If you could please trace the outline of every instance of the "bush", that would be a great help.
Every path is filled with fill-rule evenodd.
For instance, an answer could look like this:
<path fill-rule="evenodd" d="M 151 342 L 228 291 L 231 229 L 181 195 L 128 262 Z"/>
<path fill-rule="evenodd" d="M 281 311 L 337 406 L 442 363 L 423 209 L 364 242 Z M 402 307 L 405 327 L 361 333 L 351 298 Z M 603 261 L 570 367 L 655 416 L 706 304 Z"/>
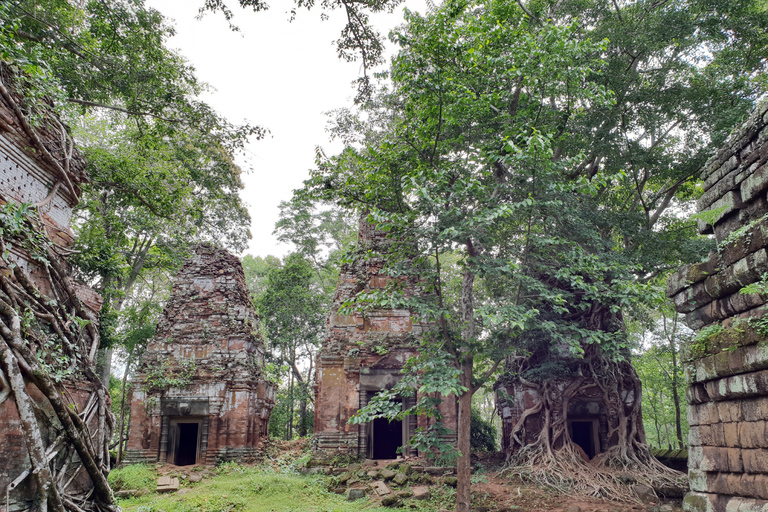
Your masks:
<path fill-rule="evenodd" d="M 135 464 L 126 466 L 120 469 L 115 469 L 110 472 L 108 477 L 108 481 L 111 487 L 115 490 L 137 490 L 154 491 L 156 487 L 157 475 L 154 469 L 146 465 L 140 464 Z"/>
<path fill-rule="evenodd" d="M 471 442 L 471 451 L 481 451 L 485 452 L 496 451 L 496 430 L 488 421 L 484 420 L 476 409 L 471 409 L 471 416 L 470 432 Z"/>

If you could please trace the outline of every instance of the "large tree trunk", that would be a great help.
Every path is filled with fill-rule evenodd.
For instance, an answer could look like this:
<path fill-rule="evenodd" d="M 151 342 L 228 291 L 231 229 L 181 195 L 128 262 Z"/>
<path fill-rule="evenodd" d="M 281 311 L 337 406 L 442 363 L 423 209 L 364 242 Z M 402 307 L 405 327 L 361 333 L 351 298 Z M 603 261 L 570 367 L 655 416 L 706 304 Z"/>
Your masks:
<path fill-rule="evenodd" d="M 32 468 L 31 472 L 36 484 L 35 508 L 42 512 L 47 512 L 49 500 L 53 510 L 61 510 L 63 507 L 46 458 L 44 445 L 41 432 L 34 411 L 33 403 L 26 391 L 26 385 L 20 371 L 17 361 L 8 345 L 0 337 L 0 348 L 2 348 L 1 368 L 8 378 L 22 426 L 22 432 L 29 456 Z"/>
<path fill-rule="evenodd" d="M 471 357 L 467 357 L 463 362 L 461 380 L 463 386 L 469 388 L 458 399 L 458 420 L 457 447 L 460 454 L 457 461 L 457 479 L 456 512 L 471 512 L 471 449 L 470 426 L 472 393 L 471 389 L 472 381 L 473 361 Z"/>
<path fill-rule="evenodd" d="M 105 388 L 109 389 L 111 373 L 111 365 L 113 352 L 111 348 L 98 349 L 98 354 L 96 368 L 96 373 L 101 381 Z"/>

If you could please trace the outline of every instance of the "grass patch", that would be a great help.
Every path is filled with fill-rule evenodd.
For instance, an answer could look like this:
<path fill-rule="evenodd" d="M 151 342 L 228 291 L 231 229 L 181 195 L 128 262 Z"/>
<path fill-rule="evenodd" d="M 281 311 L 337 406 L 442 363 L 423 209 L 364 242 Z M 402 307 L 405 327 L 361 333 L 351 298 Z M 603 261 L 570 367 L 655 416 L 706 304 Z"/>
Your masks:
<path fill-rule="evenodd" d="M 119 501 L 124 512 L 333 512 L 354 512 L 363 510 L 373 512 L 390 512 L 394 509 L 376 506 L 367 499 L 351 502 L 346 502 L 346 495 L 338 495 L 327 490 L 328 478 L 323 476 L 303 476 L 293 473 L 279 472 L 267 467 L 249 467 L 227 464 L 217 470 L 218 475 L 193 485 L 182 480 L 184 493 L 159 494 L 155 493 Z M 422 502 L 407 500 L 405 509 L 426 512 L 433 512 L 450 499 L 451 492 L 446 488 L 448 496 L 441 492 L 430 501 Z"/>
<path fill-rule="evenodd" d="M 129 465 L 120 469 L 115 469 L 110 472 L 108 477 L 108 481 L 113 490 L 118 490 L 124 489 L 127 490 L 133 490 L 154 491 L 156 486 L 157 476 L 154 468 L 141 464 Z"/>

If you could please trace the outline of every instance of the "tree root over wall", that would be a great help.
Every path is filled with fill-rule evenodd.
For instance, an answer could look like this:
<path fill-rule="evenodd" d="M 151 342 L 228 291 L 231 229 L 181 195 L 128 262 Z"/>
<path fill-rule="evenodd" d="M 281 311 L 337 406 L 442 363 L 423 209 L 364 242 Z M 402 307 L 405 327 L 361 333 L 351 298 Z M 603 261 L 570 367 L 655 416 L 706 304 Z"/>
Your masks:
<path fill-rule="evenodd" d="M 681 496 L 688 489 L 687 476 L 663 465 L 652 456 L 645 440 L 641 411 L 641 383 L 632 365 L 626 361 L 611 361 L 599 355 L 597 349 L 588 349 L 583 360 L 579 360 L 577 372 L 568 379 L 548 379 L 538 383 L 522 378 L 527 362 L 521 358 L 517 361 L 516 388 L 530 391 L 538 400 L 524 410 L 510 432 L 508 442 L 507 467 L 503 472 L 562 492 L 625 502 L 641 503 L 637 492 L 647 485 L 648 491 L 667 496 Z M 585 395 L 602 400 L 606 410 L 608 449 L 598 454 L 591 460 L 586 460 L 582 450 L 571 438 L 567 424 L 569 405 L 574 398 Z M 538 430 L 533 435 L 525 430 L 533 426 Z"/>
<path fill-rule="evenodd" d="M 108 445 L 115 420 L 109 410 L 108 393 L 93 370 L 95 353 L 99 343 L 99 335 L 93 314 L 85 308 L 76 295 L 66 268 L 43 229 L 32 214 L 23 218 L 14 236 L 8 238 L 10 228 L 4 225 L 4 238 L 0 240 L 0 366 L 19 414 L 24 441 L 29 455 L 30 471 L 17 476 L 10 484 L 13 488 L 26 478 L 33 478 L 37 494 L 35 499 L 37 510 L 80 512 L 84 510 L 118 511 L 106 479 L 109 469 Z M 33 255 L 37 265 L 45 270 L 51 289 L 49 294 L 43 294 L 24 269 L 9 257 L 8 244 Z M 82 487 L 83 470 L 93 484 L 89 491 Z M 77 404 L 83 402 L 83 393 L 89 394 L 81 410 Z"/>
<path fill-rule="evenodd" d="M 107 481 L 110 462 L 108 448 L 114 424 L 107 391 L 93 370 L 100 338 L 94 313 L 84 307 L 77 295 L 63 256 L 72 251 L 53 243 L 36 211 L 48 207 L 62 186 L 75 202 L 78 196 L 72 180 L 76 177 L 71 167 L 75 145 L 47 99 L 24 103 L 22 95 L 7 87 L 16 77 L 5 64 L 0 69 L 0 99 L 19 122 L 15 127 L 0 119 L 0 129 L 27 139 L 39 158 L 53 170 L 55 181 L 48 196 L 36 205 L 19 205 L 0 195 L 0 271 L 0 402 L 13 398 L 19 416 L 22 435 L 29 457 L 29 468 L 18 475 L 10 475 L 9 493 L 27 479 L 32 479 L 36 496 L 14 496 L 15 500 L 33 501 L 33 510 L 62 512 L 119 511 Z M 39 119 L 34 127 L 26 116 Z M 37 274 L 34 280 L 30 274 L 30 269 Z"/>

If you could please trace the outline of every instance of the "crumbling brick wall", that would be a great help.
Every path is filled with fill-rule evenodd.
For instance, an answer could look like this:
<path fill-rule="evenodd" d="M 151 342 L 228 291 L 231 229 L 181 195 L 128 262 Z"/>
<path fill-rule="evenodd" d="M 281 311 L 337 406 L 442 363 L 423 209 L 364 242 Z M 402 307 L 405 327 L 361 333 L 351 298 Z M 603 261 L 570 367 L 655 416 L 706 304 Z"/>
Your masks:
<path fill-rule="evenodd" d="M 258 454 L 263 440 L 267 438 L 270 413 L 274 405 L 276 386 L 263 376 L 264 344 L 257 330 L 258 318 L 251 304 L 241 263 L 235 256 L 206 242 L 195 246 L 191 257 L 183 266 L 174 280 L 172 293 L 157 326 L 156 334 L 149 344 L 135 377 L 126 458 L 127 462 L 173 462 L 174 422 L 196 421 L 200 424 L 197 463 L 212 464 L 222 460 L 251 460 Z"/>
<path fill-rule="evenodd" d="M 58 262 L 67 270 L 66 250 L 74 241 L 70 225 L 73 210 L 79 199 L 80 184 L 87 180 L 85 161 L 76 147 L 68 146 L 72 142 L 58 129 L 60 121 L 50 114 L 34 127 L 36 135 L 54 160 L 62 162 L 68 153 L 67 177 L 75 188 L 70 189 L 64 186 L 61 174 L 36 148 L 6 98 L 0 98 L 0 206 L 10 203 L 34 205 L 42 229 L 54 245 Z M 0 490 L 4 509 L 8 489 L 9 511 L 28 510 L 36 493 L 33 480 L 29 475 L 30 462 L 17 406 L 5 375 L 0 369 Z M 62 298 L 52 293 L 51 273 L 21 245 L 5 238 L 8 259 L 0 263 L 0 272 L 11 273 L 11 265 L 16 265 L 30 278 L 41 294 L 51 301 Z M 97 447 L 96 438 L 100 436 L 111 437 L 111 428 L 106 424 L 101 432 L 95 412 L 99 408 L 92 406 L 85 411 L 93 392 L 92 386 L 73 377 L 66 377 L 63 384 L 67 392 L 63 398 L 67 406 L 80 413 L 88 412 L 83 416 L 94 438 L 90 441 Z M 41 418 L 47 417 L 49 423 L 42 421 L 47 449 L 55 456 L 53 465 L 60 469 L 65 459 L 61 442 L 55 443 L 61 428 L 48 401 L 31 382 L 27 388 L 38 409 Z M 70 482 L 64 490 L 71 496 L 83 497 L 90 495 L 93 485 L 75 455 L 68 464 L 67 475 Z M 73 287 L 78 298 L 85 306 L 93 323 L 97 325 L 102 298 L 90 287 L 70 281 L 69 285 Z M 25 100 L 14 88 L 15 73 L 4 63 L 0 63 L 0 74 L 14 101 L 21 106 Z M 87 501 L 82 507 L 89 509 L 92 504 Z M 53 105 L 42 99 L 51 110 Z"/>
<path fill-rule="evenodd" d="M 767 312 L 765 286 L 762 293 L 739 293 L 746 285 L 766 282 L 765 275 L 768 270 L 768 166 L 768 102 L 763 102 L 741 128 L 732 133 L 725 145 L 702 169 L 704 192 L 698 202 L 699 212 L 709 212 L 699 220 L 699 231 L 704 234 L 713 234 L 718 245 L 706 262 L 684 266 L 668 280 L 667 295 L 673 299 L 677 311 L 686 315 L 686 322 L 693 329 L 699 330 L 697 339 L 687 348 L 688 416 L 690 427 L 689 471 L 691 491 L 685 499 L 684 509 L 692 512 L 737 510 L 743 512 L 768 511 L 768 341 L 765 321 Z"/>
<path fill-rule="evenodd" d="M 403 309 L 381 309 L 344 315 L 339 313 L 342 304 L 361 292 L 386 288 L 393 278 L 384 273 L 385 259 L 380 255 L 387 250 L 386 234 L 362 219 L 359 228 L 359 251 L 353 261 L 342 266 L 338 286 L 328 319 L 326 336 L 319 355 L 316 375 L 314 432 L 316 443 L 313 456 L 317 460 L 328 460 L 339 454 L 355 458 L 371 456 L 370 424 L 349 424 L 348 420 L 355 412 L 365 405 L 372 394 L 392 387 L 399 380 L 403 366 L 408 358 L 418 353 L 418 341 L 429 325 L 414 319 L 410 311 Z M 456 432 L 457 411 L 455 399 L 444 399 L 441 408 L 446 426 Z M 409 417 L 403 427 L 403 442 L 407 441 L 418 426 L 426 426 L 424 418 Z M 405 296 L 420 293 L 418 276 L 400 278 Z M 404 406 L 409 406 L 416 397 L 404 398 Z M 405 453 L 411 453 L 406 446 Z"/>

